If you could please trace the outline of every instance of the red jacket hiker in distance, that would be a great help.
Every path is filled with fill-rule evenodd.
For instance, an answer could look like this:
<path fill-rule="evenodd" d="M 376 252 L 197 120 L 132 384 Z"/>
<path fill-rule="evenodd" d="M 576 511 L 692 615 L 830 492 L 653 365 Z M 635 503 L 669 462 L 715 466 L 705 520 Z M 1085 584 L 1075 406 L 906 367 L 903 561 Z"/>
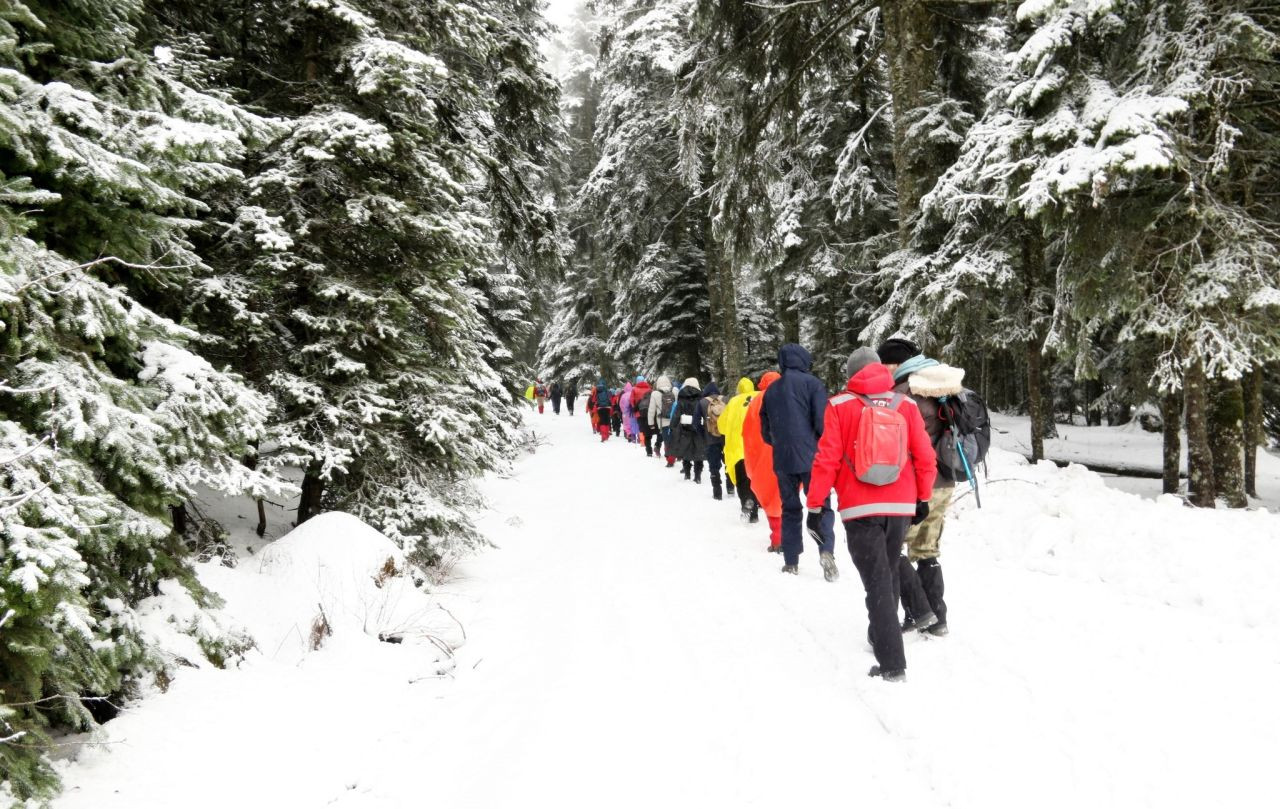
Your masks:
<path fill-rule="evenodd" d="M 831 489 L 835 489 L 842 521 L 875 516 L 914 516 L 918 500 L 929 500 L 936 475 L 936 456 L 918 408 L 911 398 L 903 397 L 898 409 L 908 425 L 908 458 L 897 480 L 887 485 L 874 485 L 858 480 L 850 467 L 853 445 L 862 413 L 867 406 L 856 394 L 868 396 L 893 392 L 893 377 L 882 363 L 871 363 L 848 380 L 846 391 L 830 399 L 825 412 L 824 429 L 813 464 L 807 502 L 810 511 L 819 510 Z"/>

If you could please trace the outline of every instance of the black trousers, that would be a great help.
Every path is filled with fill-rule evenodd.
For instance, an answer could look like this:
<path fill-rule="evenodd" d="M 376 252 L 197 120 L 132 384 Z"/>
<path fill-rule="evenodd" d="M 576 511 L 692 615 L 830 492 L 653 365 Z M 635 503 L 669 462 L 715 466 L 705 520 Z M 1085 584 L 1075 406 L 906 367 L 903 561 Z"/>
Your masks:
<path fill-rule="evenodd" d="M 554 413 L 557 415 L 559 415 L 561 407 L 561 397 L 557 396 L 552 396 L 551 401 Z"/>
<path fill-rule="evenodd" d="M 655 432 L 646 418 L 639 418 L 638 421 L 646 453 L 649 457 L 653 455 L 652 440 L 654 436 Z"/>
<path fill-rule="evenodd" d="M 758 504 L 755 499 L 745 464 L 745 460 L 737 460 L 734 468 L 736 480 L 737 494 L 743 511 L 758 510 Z"/>
<path fill-rule="evenodd" d="M 708 442 L 706 456 L 711 485 L 714 493 L 718 494 L 722 492 L 722 482 L 721 469 L 723 465 L 723 452 L 724 446 L 723 441 Z"/>
<path fill-rule="evenodd" d="M 940 623 L 945 623 L 947 610 L 944 598 L 944 581 L 938 558 L 922 559 L 914 567 L 907 556 L 901 555 L 898 563 L 902 604 L 907 618 L 915 619 L 933 611 Z"/>
<path fill-rule="evenodd" d="M 574 411 L 574 407 L 576 399 L 575 397 L 567 397 L 564 399 L 567 409 L 569 415 L 573 415 Z"/>
<path fill-rule="evenodd" d="M 882 516 L 850 520 L 844 523 L 850 554 L 863 583 L 872 644 L 876 659 L 883 671 L 897 671 L 906 669 L 904 646 L 898 616 L 899 590 L 899 570 L 898 563 L 906 533 L 910 523 L 910 517 L 886 517 Z"/>

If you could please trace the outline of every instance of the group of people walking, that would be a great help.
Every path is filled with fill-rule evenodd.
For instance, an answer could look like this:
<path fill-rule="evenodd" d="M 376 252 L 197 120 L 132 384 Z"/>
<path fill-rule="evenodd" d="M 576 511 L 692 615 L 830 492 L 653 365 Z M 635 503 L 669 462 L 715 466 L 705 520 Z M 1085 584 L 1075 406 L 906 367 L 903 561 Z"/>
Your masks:
<path fill-rule="evenodd" d="M 875 349 L 858 348 L 845 365 L 846 387 L 833 397 L 812 372 L 809 351 L 794 343 L 780 347 L 777 371 L 766 371 L 757 382 L 744 376 L 727 400 L 713 381 L 704 387 L 692 376 L 676 388 L 667 375 L 650 384 L 643 375 L 614 390 L 601 378 L 587 396 L 592 428 L 603 442 L 618 433 L 673 469 L 678 461 L 684 478 L 700 484 L 707 473 L 713 499 L 737 496 L 743 521 L 754 524 L 763 510 L 769 530 L 768 551 L 781 554 L 783 574 L 798 574 L 806 534 L 816 543 L 825 580 L 836 581 L 834 492 L 850 555 L 865 588 L 869 626 L 868 637 L 877 661 L 868 674 L 892 681 L 905 680 L 904 633 L 918 631 L 939 637 L 948 633 L 943 577 L 938 557 L 944 517 L 957 480 L 969 480 L 990 444 L 989 418 L 980 397 L 962 386 L 964 371 L 926 357 L 913 342 L 895 337 Z M 555 383 L 548 391 L 557 414 L 565 388 Z M 906 618 L 899 623 L 899 602 Z"/>

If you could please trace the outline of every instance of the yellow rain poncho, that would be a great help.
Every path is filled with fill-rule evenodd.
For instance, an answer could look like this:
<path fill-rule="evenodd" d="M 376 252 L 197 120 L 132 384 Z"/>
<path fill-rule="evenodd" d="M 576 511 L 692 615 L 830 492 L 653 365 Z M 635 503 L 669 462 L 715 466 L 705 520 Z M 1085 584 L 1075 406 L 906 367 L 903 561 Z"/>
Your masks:
<path fill-rule="evenodd" d="M 737 393 L 726 405 L 717 422 L 719 431 L 724 437 L 724 461 L 729 479 L 737 486 L 735 463 L 744 459 L 743 425 L 749 401 L 756 392 L 755 386 L 749 378 L 743 377 L 737 385 Z"/>

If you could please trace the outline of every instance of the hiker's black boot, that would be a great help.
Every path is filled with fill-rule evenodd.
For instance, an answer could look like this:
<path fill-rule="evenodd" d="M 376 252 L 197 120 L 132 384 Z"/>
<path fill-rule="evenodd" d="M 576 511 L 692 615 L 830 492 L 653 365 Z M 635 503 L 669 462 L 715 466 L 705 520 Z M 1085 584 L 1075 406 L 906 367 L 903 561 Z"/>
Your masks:
<path fill-rule="evenodd" d="M 904 682 L 906 679 L 905 669 L 889 670 L 883 672 L 879 665 L 873 665 L 868 672 L 868 677 L 879 677 L 889 682 Z"/>

